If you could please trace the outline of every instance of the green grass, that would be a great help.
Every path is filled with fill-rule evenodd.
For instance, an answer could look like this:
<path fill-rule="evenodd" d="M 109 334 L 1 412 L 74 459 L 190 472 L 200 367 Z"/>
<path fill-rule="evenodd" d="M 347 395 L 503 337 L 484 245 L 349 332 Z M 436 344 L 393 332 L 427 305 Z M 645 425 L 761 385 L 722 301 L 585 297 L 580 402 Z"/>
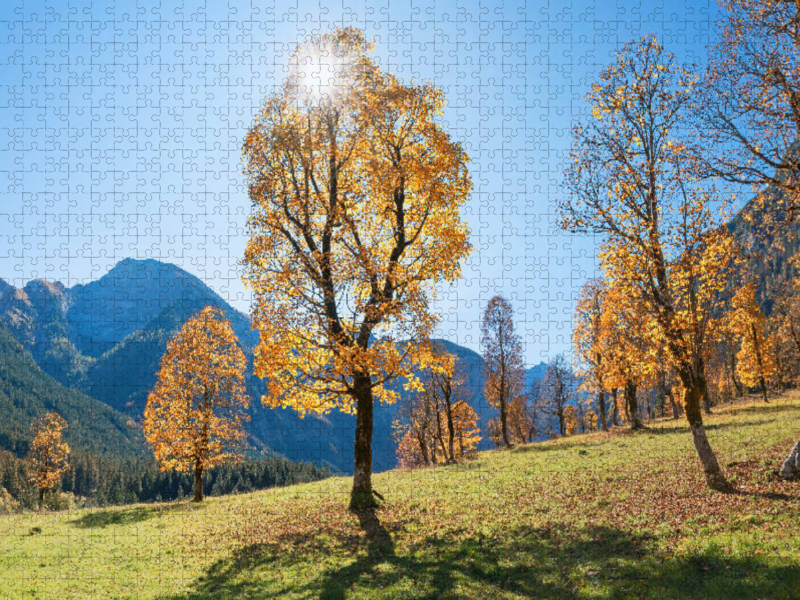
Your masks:
<path fill-rule="evenodd" d="M 800 397 L 793 395 L 774 400 L 769 406 L 750 402 L 718 411 L 707 420 L 710 440 L 737 492 L 724 494 L 707 490 L 684 422 L 657 421 L 644 433 L 617 432 L 580 436 L 480 455 L 474 461 L 450 467 L 390 472 L 376 476 L 375 488 L 387 497 L 387 505 L 374 513 L 354 515 L 346 511 L 350 480 L 342 478 L 244 495 L 210 498 L 200 506 L 183 503 L 135 506 L 57 514 L 0 517 L 0 598 L 116 598 L 218 600 L 246 598 L 382 598 L 733 599 L 800 599 L 800 483 L 781 482 L 773 473 L 800 433 Z"/>

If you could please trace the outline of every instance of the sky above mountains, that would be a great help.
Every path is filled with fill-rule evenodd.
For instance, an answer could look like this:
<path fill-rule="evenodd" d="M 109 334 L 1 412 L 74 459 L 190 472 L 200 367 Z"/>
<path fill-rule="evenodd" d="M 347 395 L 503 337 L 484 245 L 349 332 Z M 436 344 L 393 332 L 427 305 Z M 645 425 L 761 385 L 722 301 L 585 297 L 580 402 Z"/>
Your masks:
<path fill-rule="evenodd" d="M 582 99 L 594 77 L 624 43 L 652 31 L 681 59 L 703 63 L 717 5 L 711 1 L 594 3 L 514 2 L 493 3 L 373 2 L 189 2 L 35 2 L 12 0 L 0 5 L 0 275 L 18 288 L 37 276 L 71 285 L 97 279 L 124 257 L 172 262 L 197 275 L 237 309 L 248 312 L 250 297 L 239 278 L 237 263 L 244 250 L 249 206 L 240 160 L 240 146 L 262 99 L 284 79 L 289 53 L 305 37 L 341 24 L 361 27 L 375 42 L 375 55 L 384 68 L 407 81 L 430 81 L 444 88 L 449 102 L 442 119 L 470 156 L 474 191 L 465 216 L 471 227 L 474 250 L 458 283 L 442 287 L 435 307 L 442 317 L 439 335 L 477 351 L 480 313 L 491 296 L 500 292 L 512 301 L 525 345 L 529 365 L 568 349 L 574 298 L 584 281 L 595 274 L 595 240 L 558 233 L 551 207 L 558 196 L 571 125 L 587 110 Z"/>

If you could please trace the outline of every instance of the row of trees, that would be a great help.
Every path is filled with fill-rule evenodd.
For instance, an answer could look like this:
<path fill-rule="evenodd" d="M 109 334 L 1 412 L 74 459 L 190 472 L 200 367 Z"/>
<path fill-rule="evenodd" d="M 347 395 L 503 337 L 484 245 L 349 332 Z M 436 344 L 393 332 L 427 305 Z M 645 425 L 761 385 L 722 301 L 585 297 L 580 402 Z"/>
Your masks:
<path fill-rule="evenodd" d="M 796 109 L 800 95 L 798 63 L 800 10 L 795 3 L 764 3 L 751 0 L 725 2 L 721 40 L 711 51 L 709 70 L 701 76 L 676 60 L 652 35 L 626 45 L 613 64 L 603 70 L 587 97 L 592 114 L 574 128 L 571 158 L 566 173 L 566 192 L 559 206 L 564 228 L 574 232 L 594 232 L 604 236 L 600 262 L 604 277 L 584 287 L 577 318 L 576 346 L 591 386 L 599 398 L 607 390 L 675 379 L 709 487 L 724 488 L 727 484 L 704 430 L 701 408 L 709 406 L 708 365 L 721 360 L 715 352 L 735 345 L 736 374 L 746 384 L 758 384 L 766 401 L 767 382 L 782 355 L 770 351 L 765 320 L 756 301 L 755 288 L 739 279 L 741 254 L 726 226 L 732 197 L 721 190 L 726 183 L 760 185 L 760 199 L 771 215 L 793 216 L 798 208 L 798 159 L 796 147 L 800 118 Z"/>

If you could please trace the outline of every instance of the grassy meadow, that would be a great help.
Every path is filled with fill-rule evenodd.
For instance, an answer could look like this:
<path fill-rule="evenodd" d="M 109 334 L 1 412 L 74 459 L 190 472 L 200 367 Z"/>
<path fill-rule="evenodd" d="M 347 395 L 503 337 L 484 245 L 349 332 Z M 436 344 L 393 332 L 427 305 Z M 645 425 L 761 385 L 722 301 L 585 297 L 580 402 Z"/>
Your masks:
<path fill-rule="evenodd" d="M 355 515 L 346 510 L 351 479 L 341 478 L 243 495 L 208 498 L 200 505 L 183 502 L 0 517 L 0 598 L 117 598 L 171 600 L 299 598 L 405 598 L 704 599 L 800 599 L 800 483 L 780 481 L 774 473 L 800 433 L 800 394 L 792 393 L 765 405 L 753 399 L 716 410 L 706 419 L 710 440 L 737 491 L 723 494 L 706 490 L 685 421 L 658 420 L 642 433 L 614 430 L 486 453 L 463 465 L 379 474 L 374 483 L 388 503 L 377 512 Z"/>

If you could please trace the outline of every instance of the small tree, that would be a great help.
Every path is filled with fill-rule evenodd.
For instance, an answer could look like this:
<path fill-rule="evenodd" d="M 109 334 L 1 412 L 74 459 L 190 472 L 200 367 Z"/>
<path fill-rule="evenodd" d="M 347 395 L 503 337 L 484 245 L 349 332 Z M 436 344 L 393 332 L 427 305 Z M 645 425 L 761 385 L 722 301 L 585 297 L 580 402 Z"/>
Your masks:
<path fill-rule="evenodd" d="M 558 421 L 558 433 L 562 436 L 567 434 L 568 414 L 574 414 L 574 406 L 569 412 L 567 408 L 575 397 L 575 380 L 573 372 L 563 355 L 559 354 L 550 361 L 545 372 L 541 385 L 541 393 L 544 412 Z"/>
<path fill-rule="evenodd" d="M 434 401 L 436 418 L 435 427 L 437 440 L 448 463 L 455 463 L 463 454 L 464 440 L 469 440 L 466 445 L 471 446 L 476 445 L 480 438 L 477 428 L 477 416 L 469 404 L 472 394 L 468 386 L 467 375 L 462 364 L 455 355 L 445 352 L 442 347 L 436 347 L 435 352 L 439 360 L 439 365 L 432 367 L 428 372 L 427 378 L 423 379 L 423 385 Z"/>
<path fill-rule="evenodd" d="M 605 282 L 601 279 L 593 279 L 584 285 L 575 311 L 573 335 L 573 345 L 580 362 L 579 375 L 583 378 L 582 389 L 590 393 L 596 394 L 600 428 L 606 432 L 607 423 L 604 372 L 605 334 L 603 316 L 605 287 Z"/>
<path fill-rule="evenodd" d="M 484 394 L 490 405 L 499 411 L 499 421 L 496 426 L 500 443 L 506 447 L 512 446 L 509 431 L 509 416 L 511 403 L 525 395 L 525 373 L 521 341 L 515 330 L 513 319 L 513 310 L 509 302 L 499 295 L 490 300 L 485 310 L 481 326 L 481 344 L 483 348 L 484 370 Z"/>
<path fill-rule="evenodd" d="M 766 331 L 766 319 L 756 299 L 756 286 L 751 283 L 742 286 L 733 299 L 732 305 L 734 310 L 731 316 L 733 329 L 738 335 L 740 343 L 740 348 L 737 354 L 737 372 L 742 382 L 749 387 L 759 384 L 764 402 L 768 402 L 767 387 L 766 380 L 775 373 L 775 366 L 769 346 Z"/>
<path fill-rule="evenodd" d="M 437 348 L 435 352 L 436 363 L 422 375 L 423 390 L 415 394 L 409 394 L 400 406 L 393 423 L 394 436 L 397 441 L 398 464 L 402 467 L 408 467 L 437 464 L 441 455 L 443 462 L 451 464 L 472 453 L 480 440 L 480 432 L 477 423 L 477 415 L 469 404 L 471 394 L 468 388 L 466 375 L 455 356 Z"/>
<path fill-rule="evenodd" d="M 655 324 L 646 311 L 636 288 L 621 280 L 615 280 L 606 286 L 604 297 L 604 309 L 600 317 L 602 333 L 602 352 L 605 358 L 602 368 L 604 381 L 614 389 L 623 389 L 622 399 L 631 429 L 636 430 L 643 427 L 639 414 L 638 399 L 638 389 L 652 383 L 658 366 L 657 357 L 658 353 L 657 334 Z"/>
<path fill-rule="evenodd" d="M 219 308 L 208 306 L 188 320 L 169 343 L 162 359 L 156 385 L 148 397 L 144 415 L 143 429 L 146 439 L 153 449 L 156 459 L 163 471 L 194 472 L 194 502 L 203 500 L 203 473 L 215 465 L 237 460 L 246 440 L 243 424 L 249 419 L 246 411 L 250 404 L 244 388 L 246 360 L 231 326 Z"/>
<path fill-rule="evenodd" d="M 54 412 L 49 412 L 44 415 L 34 422 L 32 426 L 33 439 L 28 452 L 28 464 L 30 481 L 35 485 L 38 493 L 38 506 L 40 511 L 43 507 L 45 492 L 60 482 L 62 475 L 69 469 L 68 458 L 70 450 L 68 444 L 63 440 L 62 433 L 69 426 L 61 416 Z"/>

